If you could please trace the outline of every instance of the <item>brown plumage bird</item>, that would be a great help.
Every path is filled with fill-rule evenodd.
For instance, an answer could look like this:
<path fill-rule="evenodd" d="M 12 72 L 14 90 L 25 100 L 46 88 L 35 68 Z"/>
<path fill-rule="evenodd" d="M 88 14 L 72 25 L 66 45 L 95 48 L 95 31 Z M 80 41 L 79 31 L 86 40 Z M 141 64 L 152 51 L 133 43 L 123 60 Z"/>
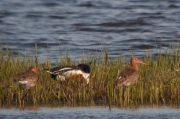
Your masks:
<path fill-rule="evenodd" d="M 37 70 L 35 66 L 33 66 L 29 67 L 29 70 L 25 71 L 20 73 L 14 77 L 13 78 L 15 83 L 16 81 L 17 85 L 18 83 L 20 87 L 23 91 L 23 92 L 21 97 L 20 108 L 22 104 L 21 103 L 23 103 L 23 110 L 24 108 L 24 99 L 26 92 L 25 94 L 24 90 L 29 89 L 33 87 L 37 84 L 38 78 Z"/>
<path fill-rule="evenodd" d="M 29 89 L 35 86 L 38 80 L 38 76 L 36 67 L 32 66 L 29 68 L 29 70 L 19 73 L 17 76 L 13 77 L 15 82 L 19 84 L 20 86 L 20 88 L 25 89 Z"/>
<path fill-rule="evenodd" d="M 131 66 L 125 69 L 120 73 L 119 77 L 115 80 L 114 84 L 114 88 L 117 88 L 123 85 L 124 86 L 129 86 L 131 84 L 135 83 L 137 81 L 138 77 L 138 68 L 137 63 L 143 64 L 146 65 L 148 65 L 135 57 L 132 57 L 131 60 Z"/>

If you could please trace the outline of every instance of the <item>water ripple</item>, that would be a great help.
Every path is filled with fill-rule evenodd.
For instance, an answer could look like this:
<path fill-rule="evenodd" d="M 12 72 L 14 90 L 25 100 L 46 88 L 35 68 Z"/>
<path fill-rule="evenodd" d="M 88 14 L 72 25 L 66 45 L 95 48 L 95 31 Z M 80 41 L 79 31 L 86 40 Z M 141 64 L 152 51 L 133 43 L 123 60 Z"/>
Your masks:
<path fill-rule="evenodd" d="M 5 48 L 7 45 L 13 52 L 19 52 L 24 55 L 31 54 L 35 47 L 35 43 L 38 46 L 39 60 L 43 62 L 44 60 L 44 56 L 50 57 L 52 62 L 56 62 L 55 58 L 59 55 L 60 49 L 62 54 L 65 54 L 67 49 L 70 49 L 69 54 L 72 59 L 82 56 L 84 52 L 88 51 L 92 54 L 96 54 L 96 51 L 101 52 L 101 47 L 108 50 L 109 56 L 114 58 L 120 55 L 131 56 L 130 50 L 133 50 L 134 54 L 141 57 L 145 55 L 147 50 L 151 50 L 153 56 L 158 49 L 162 48 L 167 50 L 172 43 L 179 45 L 180 29 L 180 6 L 180 1 L 178 0 L 168 1 L 170 0 L 160 1 L 154 0 L 150 1 L 136 0 L 123 0 L 119 1 L 115 0 L 108 1 L 100 0 L 95 1 L 87 0 L 77 0 L 57 1 L 59 0 L 49 1 L 45 0 L 41 1 L 33 0 L 29 1 L 21 0 L 2 0 L 0 6 L 0 38 L 1 48 Z"/>

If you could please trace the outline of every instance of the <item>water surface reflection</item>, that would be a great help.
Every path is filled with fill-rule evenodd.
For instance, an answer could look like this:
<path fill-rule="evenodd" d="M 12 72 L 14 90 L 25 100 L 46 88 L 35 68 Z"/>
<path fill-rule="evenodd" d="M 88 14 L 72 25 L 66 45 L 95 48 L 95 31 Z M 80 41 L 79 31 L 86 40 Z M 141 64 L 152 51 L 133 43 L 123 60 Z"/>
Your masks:
<path fill-rule="evenodd" d="M 179 109 L 174 109 L 169 107 L 153 108 L 148 108 L 128 109 L 112 108 L 112 110 L 107 109 L 109 108 L 101 107 L 64 107 L 56 108 L 42 107 L 37 109 L 31 110 L 26 109 L 22 111 L 23 110 L 13 109 L 15 108 L 9 109 L 0 109 L 0 118 L 6 118 L 10 119 L 19 118 L 17 119 L 26 118 L 31 118 L 46 119 L 53 118 L 72 119 L 81 119 L 79 118 L 86 119 L 102 119 L 100 118 L 107 119 L 117 119 L 122 118 L 141 119 L 150 119 L 154 118 L 163 119 L 179 119 L 180 117 Z"/>

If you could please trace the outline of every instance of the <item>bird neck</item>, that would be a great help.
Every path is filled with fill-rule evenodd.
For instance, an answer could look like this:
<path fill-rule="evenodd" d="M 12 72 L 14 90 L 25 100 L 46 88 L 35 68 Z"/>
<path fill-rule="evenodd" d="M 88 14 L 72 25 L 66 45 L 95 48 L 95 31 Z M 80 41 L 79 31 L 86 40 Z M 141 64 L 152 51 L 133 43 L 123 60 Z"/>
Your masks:
<path fill-rule="evenodd" d="M 37 74 L 37 70 L 35 69 L 30 70 Z"/>
<path fill-rule="evenodd" d="M 136 61 L 135 63 L 132 59 L 131 63 L 131 67 L 135 69 L 137 71 L 138 71 L 138 67 L 136 63 Z"/>

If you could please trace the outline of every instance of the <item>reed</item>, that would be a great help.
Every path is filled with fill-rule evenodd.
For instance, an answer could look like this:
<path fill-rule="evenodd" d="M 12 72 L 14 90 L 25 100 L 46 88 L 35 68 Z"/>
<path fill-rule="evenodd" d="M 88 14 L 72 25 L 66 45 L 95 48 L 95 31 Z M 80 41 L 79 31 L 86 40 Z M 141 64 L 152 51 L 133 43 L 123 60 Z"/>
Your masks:
<path fill-rule="evenodd" d="M 164 105 L 175 106 L 179 107 L 180 102 L 180 91 L 179 87 L 180 81 L 180 71 L 176 71 L 175 69 L 178 69 L 180 65 L 179 58 L 180 53 L 175 51 L 173 55 L 168 55 L 168 53 L 164 55 L 160 54 L 153 58 L 148 55 L 142 58 L 149 66 L 139 66 L 139 77 L 138 82 L 130 86 L 123 91 L 123 89 L 121 86 L 118 90 L 113 89 L 113 84 L 114 80 L 118 77 L 118 75 L 125 67 L 129 66 L 129 61 L 125 58 L 120 57 L 115 59 L 110 59 L 107 51 L 103 52 L 101 56 L 95 56 L 83 57 L 79 63 L 89 63 L 91 68 L 91 73 L 90 82 L 88 85 L 80 83 L 78 80 L 74 79 L 69 81 L 61 82 L 56 81 L 52 79 L 49 74 L 44 71 L 44 68 L 52 68 L 51 63 L 47 58 L 46 62 L 42 64 L 37 61 L 37 55 L 35 59 L 31 57 L 25 56 L 21 56 L 20 54 L 14 55 L 8 48 L 4 51 L 0 51 L 0 65 L 1 63 L 0 72 L 0 107 L 11 105 L 16 106 L 20 103 L 21 90 L 13 81 L 12 77 L 18 73 L 25 70 L 30 66 L 33 65 L 37 66 L 39 76 L 39 80 L 37 86 L 29 90 L 28 91 L 25 101 L 27 105 L 40 105 L 38 106 L 47 105 L 64 105 L 69 106 L 67 105 L 75 106 L 79 105 L 84 106 L 102 105 L 109 106 L 110 109 L 113 106 L 126 107 L 130 107 L 146 105 L 154 105 L 159 106 Z M 66 66 L 72 64 L 76 64 L 75 61 L 71 61 L 70 57 L 67 55 L 57 60 L 57 66 Z"/>

